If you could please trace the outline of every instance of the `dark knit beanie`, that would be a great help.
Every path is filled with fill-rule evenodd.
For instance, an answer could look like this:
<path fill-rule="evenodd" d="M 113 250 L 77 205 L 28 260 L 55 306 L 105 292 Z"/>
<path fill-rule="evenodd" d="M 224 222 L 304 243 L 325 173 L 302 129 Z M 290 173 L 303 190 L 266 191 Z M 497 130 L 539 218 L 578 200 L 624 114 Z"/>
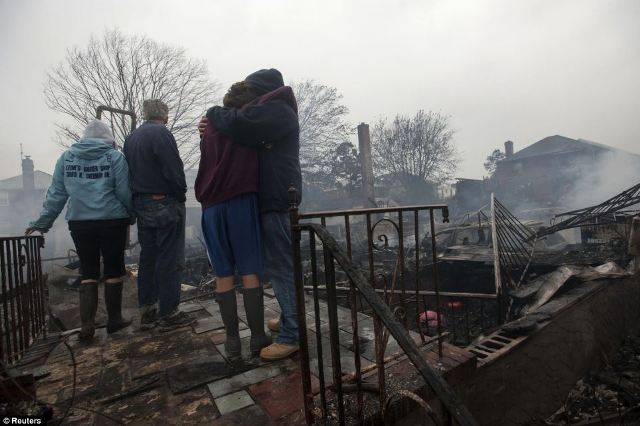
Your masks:
<path fill-rule="evenodd" d="M 262 69 L 251 74 L 246 77 L 245 80 L 253 90 L 257 92 L 258 96 L 272 91 L 284 86 L 284 83 L 282 75 L 277 69 L 272 68 L 270 69 Z"/>

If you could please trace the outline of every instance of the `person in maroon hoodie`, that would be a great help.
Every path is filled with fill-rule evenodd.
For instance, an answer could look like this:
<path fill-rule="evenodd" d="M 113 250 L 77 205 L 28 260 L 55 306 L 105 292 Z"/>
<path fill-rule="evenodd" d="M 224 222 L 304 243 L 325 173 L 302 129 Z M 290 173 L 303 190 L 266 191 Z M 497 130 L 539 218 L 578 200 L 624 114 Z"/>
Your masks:
<path fill-rule="evenodd" d="M 211 122 L 205 130 L 200 143 L 201 156 L 195 186 L 196 199 L 203 205 L 202 228 L 209 257 L 216 277 L 216 295 L 226 332 L 225 350 L 229 358 L 241 356 L 241 349 L 234 279 L 236 272 L 240 275 L 243 285 L 243 295 L 247 321 L 251 331 L 250 350 L 254 356 L 271 343 L 271 338 L 265 334 L 263 296 L 259 276 L 263 268 L 260 222 L 260 213 L 258 205 L 258 155 L 255 149 L 232 143 L 229 136 L 220 133 Z M 226 107 L 241 108 L 257 98 L 257 94 L 243 81 L 232 85 L 222 101 Z"/>
<path fill-rule="evenodd" d="M 197 127 L 202 134 L 211 122 L 219 132 L 230 137 L 233 144 L 254 149 L 258 154 L 259 184 L 258 189 L 263 249 L 265 264 L 265 275 L 271 283 L 281 311 L 280 320 L 269 320 L 268 328 L 279 333 L 274 343 L 262 349 L 259 356 L 266 361 L 275 361 L 288 357 L 299 350 L 299 331 L 297 317 L 296 288 L 293 259 L 291 249 L 292 245 L 288 210 L 291 204 L 289 189 L 295 187 L 296 205 L 300 203 L 302 180 L 299 155 L 300 146 L 297 102 L 291 86 L 285 86 L 282 74 L 275 68 L 257 70 L 243 79 L 251 90 L 260 96 L 242 108 L 215 106 L 209 109 Z"/>

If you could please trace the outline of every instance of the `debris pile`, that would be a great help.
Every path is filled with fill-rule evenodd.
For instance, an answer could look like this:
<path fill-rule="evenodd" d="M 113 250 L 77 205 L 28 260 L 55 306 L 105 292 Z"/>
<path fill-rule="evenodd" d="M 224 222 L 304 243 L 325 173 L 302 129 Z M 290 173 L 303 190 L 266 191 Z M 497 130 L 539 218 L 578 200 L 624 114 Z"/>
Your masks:
<path fill-rule="evenodd" d="M 552 416 L 546 420 L 546 425 L 589 424 L 636 424 L 640 421 L 640 336 L 629 336 L 624 342 L 609 364 L 601 371 L 587 376 L 580 380 L 569 394 L 565 404 Z"/>

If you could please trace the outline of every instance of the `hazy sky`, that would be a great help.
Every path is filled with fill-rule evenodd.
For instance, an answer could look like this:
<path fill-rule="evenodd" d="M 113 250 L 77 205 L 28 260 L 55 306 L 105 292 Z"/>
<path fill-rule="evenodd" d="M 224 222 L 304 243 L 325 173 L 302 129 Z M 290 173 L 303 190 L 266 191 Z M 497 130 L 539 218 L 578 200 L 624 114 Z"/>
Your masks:
<path fill-rule="evenodd" d="M 552 134 L 589 139 L 640 154 L 640 1 L 559 0 L 449 1 L 359 1 L 243 0 L 225 1 L 155 0 L 151 1 L 81 0 L 0 0 L 0 179 L 20 173 L 19 143 L 34 160 L 37 169 L 50 172 L 61 150 L 52 142 L 56 115 L 47 109 L 42 91 L 47 69 L 63 60 L 67 47 L 85 46 L 92 33 L 100 35 L 108 28 L 118 28 L 126 34 L 143 34 L 158 41 L 185 47 L 191 57 L 206 59 L 212 78 L 226 86 L 259 68 L 277 67 L 289 81 L 311 78 L 339 89 L 350 112 L 349 119 L 353 124 L 429 109 L 450 114 L 461 159 L 456 177 L 482 177 L 484 157 L 508 139 L 514 140 L 516 150 Z"/>

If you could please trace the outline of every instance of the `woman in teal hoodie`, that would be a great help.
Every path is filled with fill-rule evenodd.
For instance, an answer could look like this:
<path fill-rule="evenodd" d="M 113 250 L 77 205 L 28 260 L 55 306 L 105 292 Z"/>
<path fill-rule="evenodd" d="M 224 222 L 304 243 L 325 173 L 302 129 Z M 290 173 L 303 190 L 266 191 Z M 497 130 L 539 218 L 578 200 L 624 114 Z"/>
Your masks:
<path fill-rule="evenodd" d="M 112 333 L 129 325 L 131 321 L 123 319 L 121 312 L 123 281 L 125 274 L 124 253 L 129 225 L 134 221 L 127 162 L 123 154 L 116 149 L 113 135 L 109 126 L 98 120 L 93 120 L 86 127 L 82 138 L 63 153 L 56 163 L 51 185 L 48 190 L 40 217 L 29 225 L 24 234 L 28 235 L 36 231 L 47 233 L 68 201 L 66 218 L 80 260 L 82 279 L 80 289 L 80 314 L 82 326 L 79 338 L 85 341 L 93 338 L 98 300 L 98 282 L 100 278 L 100 256 L 102 255 L 104 267 L 103 274 L 105 280 L 104 297 L 108 315 L 107 332 Z"/>

